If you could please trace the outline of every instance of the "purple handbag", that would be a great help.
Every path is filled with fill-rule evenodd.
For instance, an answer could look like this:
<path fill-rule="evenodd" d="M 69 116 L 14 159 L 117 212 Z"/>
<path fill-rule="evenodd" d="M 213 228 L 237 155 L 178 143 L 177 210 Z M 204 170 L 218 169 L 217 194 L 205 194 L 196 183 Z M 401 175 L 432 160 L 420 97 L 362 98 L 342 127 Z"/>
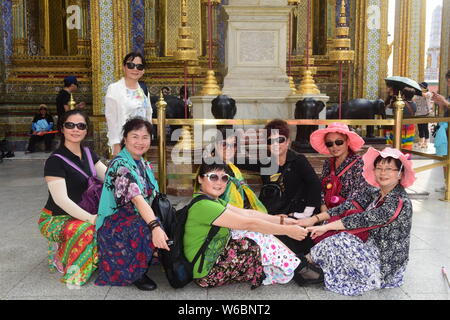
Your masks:
<path fill-rule="evenodd" d="M 85 147 L 84 146 L 84 150 L 87 156 L 91 173 L 92 173 L 92 176 L 89 176 L 73 162 L 65 157 L 59 154 L 53 154 L 60 158 L 72 167 L 81 173 L 88 180 L 88 184 L 87 188 L 83 194 L 82 194 L 80 202 L 78 204 L 81 208 L 92 214 L 97 214 L 101 193 L 102 193 L 103 183 L 97 176 L 95 168 L 89 148 Z"/>

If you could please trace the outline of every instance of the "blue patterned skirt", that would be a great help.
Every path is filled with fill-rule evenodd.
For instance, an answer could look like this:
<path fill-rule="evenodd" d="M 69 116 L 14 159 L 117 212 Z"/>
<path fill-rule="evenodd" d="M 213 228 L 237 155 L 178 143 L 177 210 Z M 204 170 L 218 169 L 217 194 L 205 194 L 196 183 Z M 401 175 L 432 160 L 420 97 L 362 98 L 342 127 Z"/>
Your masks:
<path fill-rule="evenodd" d="M 153 246 L 151 242 L 151 233 L 145 222 L 139 214 L 136 214 L 131 206 L 126 206 L 113 215 L 106 218 L 103 225 L 98 231 L 97 236 L 99 259 L 99 274 L 95 283 L 97 285 L 127 286 L 141 278 L 146 272 L 153 253 Z"/>
<path fill-rule="evenodd" d="M 331 291 L 339 294 L 351 296 L 360 295 L 367 291 L 381 288 L 381 276 L 379 251 L 377 247 L 369 242 L 364 242 L 359 238 L 346 232 L 342 232 L 330 237 L 326 238 L 320 242 L 311 249 L 311 256 L 314 262 L 320 266 L 324 272 L 325 284 L 326 288 Z"/>

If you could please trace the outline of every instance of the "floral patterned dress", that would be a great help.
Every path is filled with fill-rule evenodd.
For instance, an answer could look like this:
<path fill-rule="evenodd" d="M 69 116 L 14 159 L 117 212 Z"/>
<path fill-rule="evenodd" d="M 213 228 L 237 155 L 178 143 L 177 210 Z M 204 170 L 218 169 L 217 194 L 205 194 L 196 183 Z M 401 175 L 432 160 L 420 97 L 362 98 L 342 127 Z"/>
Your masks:
<path fill-rule="evenodd" d="M 266 276 L 263 282 L 264 285 L 277 284 L 284 284 L 289 282 L 293 278 L 295 269 L 297 268 L 300 263 L 300 259 L 279 240 L 272 235 L 264 234 L 257 232 L 253 232 L 242 230 L 231 230 L 231 235 L 233 239 L 249 238 L 256 242 L 260 248 L 261 254 L 261 261 L 265 275 Z"/>
<path fill-rule="evenodd" d="M 114 191 L 114 195 L 117 205 L 117 212 L 106 218 L 97 235 L 100 262 L 99 267 L 99 274 L 95 284 L 99 285 L 127 286 L 140 279 L 146 272 L 153 253 L 153 246 L 151 240 L 151 233 L 145 222 L 130 200 L 135 197 L 142 194 L 129 168 L 122 166 L 115 167 L 113 165 L 107 173 L 111 178 L 111 183 L 105 187 Z M 135 161 L 138 167 L 140 183 L 144 186 L 144 198 L 149 199 L 152 193 L 152 187 L 145 174 L 144 166 L 150 165 L 142 161 Z"/>
<path fill-rule="evenodd" d="M 320 266 L 324 273 L 325 285 L 328 290 L 344 295 L 360 295 L 369 290 L 398 287 L 403 284 L 403 278 L 409 258 L 410 233 L 412 220 L 412 205 L 405 190 L 402 186 L 398 185 L 380 201 L 380 191 L 374 193 L 373 188 L 367 188 L 354 198 L 365 211 L 360 213 L 340 219 L 347 230 L 377 226 L 381 227 L 369 230 L 369 239 L 365 242 L 356 236 L 348 233 L 342 232 L 324 239 L 311 249 L 311 256 L 314 262 Z M 331 216 L 338 215 L 346 210 L 353 209 L 351 202 L 345 203 L 328 211 Z M 391 223 L 387 224 L 397 210 L 401 210 L 398 216 Z"/>

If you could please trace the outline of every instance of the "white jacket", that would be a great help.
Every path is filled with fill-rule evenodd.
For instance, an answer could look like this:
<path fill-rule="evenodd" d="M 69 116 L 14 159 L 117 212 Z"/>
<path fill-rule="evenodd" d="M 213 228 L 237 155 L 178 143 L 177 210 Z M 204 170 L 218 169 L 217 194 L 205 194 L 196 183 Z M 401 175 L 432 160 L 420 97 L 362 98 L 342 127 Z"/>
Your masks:
<path fill-rule="evenodd" d="M 120 80 L 109 85 L 107 91 L 105 98 L 105 115 L 107 123 L 107 132 L 108 144 L 111 148 L 115 144 L 119 144 L 122 139 L 122 128 L 128 119 L 136 116 L 140 116 L 150 121 L 152 120 L 152 108 L 149 96 L 145 96 L 143 90 L 138 84 L 137 93 L 139 97 L 129 97 L 127 91 L 135 91 L 135 90 L 126 89 L 125 80 L 122 76 Z"/>

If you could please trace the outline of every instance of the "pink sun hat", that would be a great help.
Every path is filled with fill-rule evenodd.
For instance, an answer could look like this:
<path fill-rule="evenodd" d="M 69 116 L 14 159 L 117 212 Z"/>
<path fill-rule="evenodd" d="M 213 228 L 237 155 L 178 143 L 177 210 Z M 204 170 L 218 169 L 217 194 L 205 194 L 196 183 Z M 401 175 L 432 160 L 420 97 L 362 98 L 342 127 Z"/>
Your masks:
<path fill-rule="evenodd" d="M 412 167 L 412 161 L 408 160 L 407 156 L 397 149 L 393 148 L 387 147 L 381 151 L 379 151 L 371 147 L 370 147 L 366 153 L 362 157 L 364 163 L 363 170 L 363 175 L 367 182 L 372 186 L 379 187 L 379 185 L 376 181 L 375 174 L 374 162 L 377 157 L 381 155 L 384 158 L 391 157 L 395 159 L 399 159 L 402 163 L 404 168 L 402 177 L 399 183 L 405 188 L 406 188 L 412 185 L 416 179 L 415 173 Z"/>
<path fill-rule="evenodd" d="M 327 128 L 317 130 L 312 133 L 310 137 L 310 143 L 313 148 L 318 152 L 322 154 L 331 154 L 325 144 L 325 138 L 328 133 L 338 133 L 346 135 L 348 137 L 347 142 L 350 149 L 354 152 L 358 151 L 365 143 L 363 139 L 355 132 L 351 131 L 346 124 L 335 122 L 330 124 Z"/>

